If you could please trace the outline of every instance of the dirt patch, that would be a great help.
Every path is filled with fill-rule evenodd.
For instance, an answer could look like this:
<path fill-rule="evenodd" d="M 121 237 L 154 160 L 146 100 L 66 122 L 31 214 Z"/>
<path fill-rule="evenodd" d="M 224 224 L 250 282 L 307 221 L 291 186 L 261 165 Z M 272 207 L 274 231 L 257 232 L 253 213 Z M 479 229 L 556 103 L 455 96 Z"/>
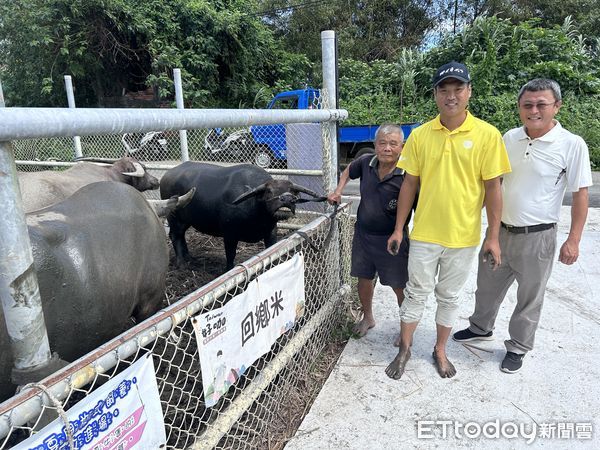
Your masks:
<path fill-rule="evenodd" d="M 169 241 L 170 259 L 166 283 L 166 295 L 168 304 L 172 304 L 181 298 L 213 280 L 224 273 L 226 264 L 224 246 L 222 238 L 218 238 L 203 234 L 191 229 L 186 234 L 186 240 L 192 260 L 188 262 L 187 266 L 179 269 L 175 265 L 175 257 L 171 243 Z M 239 242 L 235 263 L 243 262 L 263 250 L 265 245 L 261 242 L 255 243 L 249 243 Z M 278 234 L 278 239 L 282 239 L 289 233 L 281 230 Z"/>

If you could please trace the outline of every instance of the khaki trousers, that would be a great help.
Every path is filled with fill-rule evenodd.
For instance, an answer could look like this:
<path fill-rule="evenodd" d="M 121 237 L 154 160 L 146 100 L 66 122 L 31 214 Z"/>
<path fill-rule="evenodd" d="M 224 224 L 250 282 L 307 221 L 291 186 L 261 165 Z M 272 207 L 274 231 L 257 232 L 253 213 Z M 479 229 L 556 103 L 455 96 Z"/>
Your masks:
<path fill-rule="evenodd" d="M 479 253 L 475 311 L 469 319 L 471 331 L 478 334 L 484 334 L 493 330 L 495 321 L 500 307 L 510 286 L 516 280 L 518 284 L 517 295 L 517 304 L 510 319 L 509 328 L 510 339 L 505 341 L 507 351 L 522 354 L 532 350 L 543 303 L 545 289 L 552 270 L 556 247 L 557 231 L 555 227 L 544 231 L 525 234 L 514 234 L 501 227 L 499 236 L 502 260 L 502 265 L 493 272 L 490 261 L 483 263 L 483 253 Z"/>

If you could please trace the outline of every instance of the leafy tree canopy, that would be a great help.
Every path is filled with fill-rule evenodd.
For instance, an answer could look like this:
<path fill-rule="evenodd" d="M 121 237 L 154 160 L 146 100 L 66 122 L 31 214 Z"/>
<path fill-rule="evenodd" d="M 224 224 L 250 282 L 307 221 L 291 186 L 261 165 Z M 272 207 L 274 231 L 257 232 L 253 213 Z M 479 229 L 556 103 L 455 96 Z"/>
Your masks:
<path fill-rule="evenodd" d="M 136 90 L 153 85 L 163 98 L 172 92 L 171 72 L 173 68 L 181 67 L 187 103 L 197 107 L 247 104 L 261 88 L 275 84 L 281 77 L 305 79 L 311 68 L 305 57 L 288 53 L 277 45 L 270 30 L 257 16 L 250 14 L 257 9 L 254 0 L 15 0 L 0 3 L 0 16 L 11 20 L 0 19 L 0 71 L 8 103 L 21 106 L 65 105 L 62 76 L 68 74 L 75 76 L 77 104 L 81 106 L 100 104 L 103 97 L 121 94 L 125 90 Z"/>
<path fill-rule="evenodd" d="M 287 49 L 306 54 L 312 61 L 319 61 L 321 56 L 320 31 L 325 30 L 336 30 L 338 39 L 340 57 L 368 61 L 379 59 L 388 60 L 398 55 L 404 47 L 410 47 L 420 45 L 426 32 L 435 26 L 433 0 L 349 0 L 313 1 L 303 2 L 299 0 L 262 0 L 260 4 L 263 18 L 283 40 Z"/>

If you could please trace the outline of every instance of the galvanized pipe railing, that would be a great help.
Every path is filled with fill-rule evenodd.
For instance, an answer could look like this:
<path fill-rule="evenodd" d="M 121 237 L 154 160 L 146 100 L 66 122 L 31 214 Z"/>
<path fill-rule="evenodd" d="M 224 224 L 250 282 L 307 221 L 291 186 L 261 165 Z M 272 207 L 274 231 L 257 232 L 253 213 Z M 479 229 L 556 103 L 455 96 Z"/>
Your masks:
<path fill-rule="evenodd" d="M 305 123 L 335 121 L 347 118 L 347 111 L 338 109 L 310 110 L 229 110 L 225 109 L 203 110 L 188 109 L 184 110 L 150 109 L 102 109 L 80 108 L 75 110 L 67 108 L 0 108 L 0 141 L 21 139 L 61 137 L 78 135 L 83 136 L 107 134 L 122 134 L 126 132 L 141 132 L 223 127 L 234 127 L 283 123 Z"/>

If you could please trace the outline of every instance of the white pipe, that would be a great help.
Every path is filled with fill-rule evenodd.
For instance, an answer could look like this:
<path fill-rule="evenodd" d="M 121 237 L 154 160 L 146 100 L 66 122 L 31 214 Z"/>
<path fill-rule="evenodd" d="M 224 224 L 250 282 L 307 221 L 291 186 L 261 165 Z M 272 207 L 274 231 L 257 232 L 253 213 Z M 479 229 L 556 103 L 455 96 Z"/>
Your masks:
<path fill-rule="evenodd" d="M 67 108 L 2 108 L 0 112 L 0 141 L 23 139 L 61 137 L 79 135 L 123 134 L 125 132 L 145 132 L 159 130 L 172 130 L 223 127 L 234 127 L 283 123 L 303 123 L 318 122 L 345 119 L 348 111 L 331 109 L 317 110 L 275 110 L 189 109 L 181 110 L 155 109 L 105 109 L 79 108 L 75 110 Z"/>
<path fill-rule="evenodd" d="M 184 109 L 184 103 L 182 86 L 181 75 L 181 70 L 177 68 L 173 70 L 176 102 L 177 109 Z M 180 142 L 181 156 L 181 160 L 185 162 L 189 160 L 187 134 L 187 130 L 179 130 Z"/>
<path fill-rule="evenodd" d="M 337 108 L 336 94 L 337 90 L 336 85 L 336 69 L 335 32 L 331 30 L 321 31 L 322 53 L 323 87 L 327 94 L 328 103 L 325 107 L 333 109 Z M 329 145 L 328 152 L 330 157 L 327 162 L 329 167 L 324 167 L 325 176 L 324 183 L 324 192 L 333 192 L 337 185 L 338 160 L 337 147 L 337 130 L 336 123 L 332 121 L 324 125 L 328 128 L 329 134 Z"/>
<path fill-rule="evenodd" d="M 69 109 L 70 108 L 76 109 L 74 93 L 72 82 L 72 79 L 70 75 L 65 75 L 64 77 Z M 73 136 L 74 145 L 75 157 L 83 157 L 80 138 L 79 136 Z"/>

